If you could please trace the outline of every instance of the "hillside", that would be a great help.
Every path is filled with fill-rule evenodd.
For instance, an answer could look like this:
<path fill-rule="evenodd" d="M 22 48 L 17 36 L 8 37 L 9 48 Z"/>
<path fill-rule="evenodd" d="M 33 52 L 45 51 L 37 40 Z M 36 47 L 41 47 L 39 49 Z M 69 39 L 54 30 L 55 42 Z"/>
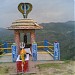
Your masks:
<path fill-rule="evenodd" d="M 61 51 L 61 57 L 62 59 L 66 58 L 64 59 L 69 59 L 74 58 L 75 60 L 75 49 L 74 51 L 75 47 L 75 33 L 74 28 L 75 24 L 74 26 L 75 22 L 71 21 L 63 23 L 44 23 L 40 24 L 45 28 L 42 30 L 36 32 L 38 33 L 37 37 L 37 39 L 39 35 L 40 37 L 41 38 L 37 40 L 40 40 L 38 41 L 46 39 L 50 42 L 52 43 L 57 40 L 60 44 L 61 49 L 60 47 Z"/>
<path fill-rule="evenodd" d="M 13 41 L 14 38 L 12 37 L 14 37 L 13 32 L 13 31 L 8 30 L 4 28 L 0 28 L 0 42 L 9 41 Z"/>
<path fill-rule="evenodd" d="M 36 31 L 36 41 L 44 41 L 42 40 L 46 39 L 50 42 L 53 43 L 57 40 L 60 44 L 61 56 L 62 61 L 64 59 L 75 59 L 75 49 L 74 51 L 75 47 L 75 42 L 74 44 L 75 38 L 75 30 L 74 32 L 75 29 L 74 28 L 75 24 L 74 26 L 75 22 L 73 21 L 67 21 L 69 22 L 61 23 L 62 22 L 56 23 L 51 22 L 53 23 L 41 23 L 40 26 L 41 24 L 44 28 L 44 29 Z M 10 31 L 3 28 L 0 28 L 0 42 L 7 41 L 13 41 L 14 38 L 12 37 L 14 37 L 13 32 L 14 31 Z"/>

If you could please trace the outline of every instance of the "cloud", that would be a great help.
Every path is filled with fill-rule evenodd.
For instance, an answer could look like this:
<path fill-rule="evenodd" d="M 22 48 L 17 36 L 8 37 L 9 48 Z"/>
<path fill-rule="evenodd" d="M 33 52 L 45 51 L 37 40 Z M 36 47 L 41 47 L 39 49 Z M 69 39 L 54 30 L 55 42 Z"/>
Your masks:
<path fill-rule="evenodd" d="M 50 21 L 54 22 L 59 21 L 64 21 L 73 20 L 74 12 L 74 1 L 72 0 L 0 0 L 0 27 L 6 27 L 11 25 L 12 21 L 16 20 L 17 19 L 22 18 L 22 14 L 19 12 L 17 8 L 19 3 L 22 2 L 29 2 L 33 5 L 33 9 L 29 15 L 28 14 L 28 18 L 32 18 L 38 22 L 38 23 L 47 22 L 52 22 Z"/>

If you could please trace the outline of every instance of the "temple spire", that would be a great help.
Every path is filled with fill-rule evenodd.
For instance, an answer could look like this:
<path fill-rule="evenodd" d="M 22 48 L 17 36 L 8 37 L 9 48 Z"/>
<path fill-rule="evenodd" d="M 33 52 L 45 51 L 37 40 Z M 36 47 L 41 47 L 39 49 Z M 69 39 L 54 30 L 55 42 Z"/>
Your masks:
<path fill-rule="evenodd" d="M 27 18 L 28 14 L 31 12 L 32 8 L 32 4 L 28 3 L 20 3 L 18 6 L 18 10 L 23 14 L 23 18 Z"/>

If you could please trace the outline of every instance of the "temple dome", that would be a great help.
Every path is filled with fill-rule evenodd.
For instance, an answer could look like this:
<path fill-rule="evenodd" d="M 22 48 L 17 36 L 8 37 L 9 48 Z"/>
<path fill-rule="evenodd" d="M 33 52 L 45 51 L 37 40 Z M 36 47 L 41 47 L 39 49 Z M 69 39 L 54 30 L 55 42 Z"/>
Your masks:
<path fill-rule="evenodd" d="M 32 19 L 19 19 L 14 22 L 12 24 L 10 27 L 7 28 L 11 30 L 20 29 L 42 29 L 43 27 L 39 25 Z"/>

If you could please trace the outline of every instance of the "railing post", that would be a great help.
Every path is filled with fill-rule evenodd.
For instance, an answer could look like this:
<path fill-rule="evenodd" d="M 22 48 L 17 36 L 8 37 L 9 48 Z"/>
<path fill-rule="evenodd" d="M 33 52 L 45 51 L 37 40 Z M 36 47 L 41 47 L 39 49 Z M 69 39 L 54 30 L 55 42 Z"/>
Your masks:
<path fill-rule="evenodd" d="M 44 40 L 44 46 L 49 46 L 48 41 L 49 40 Z M 44 50 L 47 51 L 48 51 L 48 47 L 44 47 Z"/>
<path fill-rule="evenodd" d="M 33 61 L 37 61 L 37 43 L 33 43 L 32 46 L 32 57 Z"/>
<path fill-rule="evenodd" d="M 8 43 L 6 42 L 4 42 L 4 48 L 7 48 L 8 48 Z M 8 53 L 8 50 L 6 49 L 4 51 L 4 53 Z"/>
<path fill-rule="evenodd" d="M 12 45 L 11 44 L 12 54 L 12 61 L 15 62 L 16 62 L 17 56 L 18 56 L 17 47 L 15 43 Z"/>
<path fill-rule="evenodd" d="M 60 43 L 56 42 L 54 44 L 54 60 L 60 60 L 60 49 L 59 44 Z"/>

